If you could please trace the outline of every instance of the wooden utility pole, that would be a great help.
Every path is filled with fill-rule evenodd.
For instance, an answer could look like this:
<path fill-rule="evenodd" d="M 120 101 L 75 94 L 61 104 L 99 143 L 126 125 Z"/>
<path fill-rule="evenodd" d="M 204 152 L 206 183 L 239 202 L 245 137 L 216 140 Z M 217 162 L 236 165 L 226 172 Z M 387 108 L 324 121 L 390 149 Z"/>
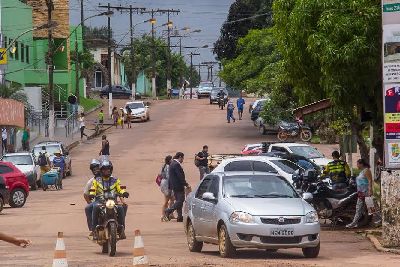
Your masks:
<path fill-rule="evenodd" d="M 200 56 L 200 54 L 198 53 L 194 53 L 192 52 L 189 54 L 190 58 L 190 68 L 189 72 L 190 70 L 189 76 L 190 74 L 190 99 L 194 98 L 193 97 L 193 74 L 192 76 L 193 70 L 193 56 Z"/>
<path fill-rule="evenodd" d="M 54 68 L 53 57 L 54 53 L 53 48 L 53 40 L 52 27 L 48 27 L 48 53 L 47 57 L 48 71 L 48 78 L 49 86 L 48 84 L 49 94 L 49 117 L 48 121 L 49 135 L 49 140 L 54 140 L 55 127 L 54 108 Z M 47 15 L 48 23 L 50 26 L 52 19 L 52 13 L 54 9 L 54 5 L 53 0 L 46 0 L 47 10 Z"/>

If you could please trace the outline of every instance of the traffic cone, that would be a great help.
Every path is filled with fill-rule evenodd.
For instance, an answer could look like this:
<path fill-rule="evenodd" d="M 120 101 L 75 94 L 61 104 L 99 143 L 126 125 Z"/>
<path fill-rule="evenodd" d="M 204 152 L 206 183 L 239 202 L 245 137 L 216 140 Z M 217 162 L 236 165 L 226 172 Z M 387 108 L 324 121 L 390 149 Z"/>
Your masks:
<path fill-rule="evenodd" d="M 149 263 L 148 258 L 145 254 L 144 245 L 143 240 L 141 235 L 140 230 L 136 230 L 135 233 L 135 238 L 133 252 L 133 266 L 145 267 L 149 267 Z"/>
<path fill-rule="evenodd" d="M 55 253 L 54 251 L 53 267 L 68 267 L 68 263 L 67 262 L 65 245 L 63 237 L 63 232 L 58 232 L 58 237 L 56 242 Z"/>

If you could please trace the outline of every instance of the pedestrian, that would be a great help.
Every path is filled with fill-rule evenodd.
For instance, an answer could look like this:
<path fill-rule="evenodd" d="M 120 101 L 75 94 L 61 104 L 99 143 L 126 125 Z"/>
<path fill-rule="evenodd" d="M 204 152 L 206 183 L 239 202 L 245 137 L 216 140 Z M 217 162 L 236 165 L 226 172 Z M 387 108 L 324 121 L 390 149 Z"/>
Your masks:
<path fill-rule="evenodd" d="M 235 109 L 234 105 L 231 100 L 230 102 L 229 100 L 227 107 L 227 122 L 230 123 L 230 119 L 232 119 L 234 123 L 237 120 L 234 117 L 233 112 L 234 114 L 234 109 Z"/>
<path fill-rule="evenodd" d="M 128 106 L 126 106 L 126 116 L 127 126 L 128 128 L 132 128 L 131 122 L 132 116 L 132 111 L 130 107 Z"/>
<path fill-rule="evenodd" d="M 102 109 L 101 109 L 98 115 L 98 120 L 101 127 L 102 128 L 103 128 L 104 122 L 104 113 Z"/>
<path fill-rule="evenodd" d="M 356 228 L 359 221 L 363 215 L 368 215 L 363 213 L 368 211 L 365 208 L 365 197 L 373 196 L 373 189 L 372 185 L 373 183 L 372 174 L 370 168 L 370 166 L 365 159 L 359 159 L 357 162 L 357 168 L 362 171 L 356 178 L 357 191 L 358 195 L 355 215 L 353 220 L 350 224 L 346 225 L 346 228 Z"/>
<path fill-rule="evenodd" d="M 30 150 L 29 146 L 29 142 L 30 136 L 29 128 L 24 128 L 22 135 L 22 145 L 23 151 L 28 151 Z"/>
<path fill-rule="evenodd" d="M 196 162 L 196 166 L 198 167 L 200 174 L 200 180 L 202 180 L 206 174 L 209 174 L 210 172 L 208 164 L 208 155 L 209 157 L 208 150 L 208 146 L 206 145 L 204 145 L 202 151 L 201 151 L 195 156 Z"/>
<path fill-rule="evenodd" d="M 239 120 L 242 120 L 243 113 L 245 101 L 242 97 L 242 93 L 241 93 L 239 98 L 237 100 L 237 104 L 238 112 Z"/>
<path fill-rule="evenodd" d="M 19 239 L 5 234 L 0 232 L 0 240 L 13 244 L 20 247 L 25 248 L 31 244 L 31 241 L 26 239 Z"/>
<path fill-rule="evenodd" d="M 50 163 L 49 156 L 46 150 L 46 146 L 42 146 L 41 153 L 40 151 L 38 156 L 37 163 L 39 167 L 40 165 L 41 175 L 42 175 L 50 170 Z"/>
<path fill-rule="evenodd" d="M 65 164 L 66 166 L 65 158 L 62 156 L 61 151 L 57 150 L 59 151 L 54 152 L 54 157 L 51 163 L 53 167 L 60 168 L 60 173 L 62 176 L 63 179 L 66 175 L 65 174 Z"/>
<path fill-rule="evenodd" d="M 110 145 L 106 135 L 102 135 L 102 146 L 99 154 L 101 158 L 101 161 L 109 161 L 110 151 Z"/>
<path fill-rule="evenodd" d="M 176 210 L 178 215 L 177 218 L 177 222 L 183 222 L 182 210 L 185 199 L 185 187 L 190 191 L 190 187 L 186 180 L 184 171 L 182 167 L 182 164 L 184 160 L 184 154 L 181 152 L 177 152 L 174 158 L 169 167 L 169 189 L 173 191 L 173 194 L 175 199 L 174 203 L 171 207 L 166 209 L 164 213 L 164 220 L 170 220 L 170 215 Z"/>
<path fill-rule="evenodd" d="M 84 133 L 85 127 L 85 119 L 83 111 L 81 114 L 80 112 L 80 116 L 78 120 L 80 124 L 79 128 L 80 126 L 81 141 L 83 138 L 84 135 L 87 139 L 89 137 Z"/>
<path fill-rule="evenodd" d="M 337 151 L 333 151 L 332 154 L 333 161 L 328 163 L 324 171 L 325 175 L 329 176 L 332 182 L 332 189 L 335 190 L 342 190 L 347 188 L 347 181 L 351 174 L 350 169 L 348 165 L 345 161 L 340 160 L 340 153 Z"/>
<path fill-rule="evenodd" d="M 4 153 L 2 154 L 7 153 L 7 136 L 8 138 L 7 130 L 6 128 L 2 128 L 2 152 Z"/>
<path fill-rule="evenodd" d="M 122 130 L 124 127 L 124 118 L 125 116 L 123 108 L 120 108 L 119 112 L 118 113 L 118 120 L 117 124 L 121 126 Z"/>
<path fill-rule="evenodd" d="M 160 175 L 161 175 L 162 179 L 160 185 L 160 189 L 164 196 L 164 202 L 162 206 L 162 214 L 161 221 L 166 221 L 164 217 L 164 213 L 166 209 L 171 207 L 174 203 L 174 199 L 173 195 L 172 190 L 169 189 L 169 168 L 172 161 L 172 156 L 168 155 L 167 157 L 166 155 L 165 161 L 162 167 Z"/>
<path fill-rule="evenodd" d="M 112 110 L 112 116 L 111 114 L 114 124 L 114 125 L 117 129 L 117 125 L 119 116 L 117 107 L 114 107 Z"/>

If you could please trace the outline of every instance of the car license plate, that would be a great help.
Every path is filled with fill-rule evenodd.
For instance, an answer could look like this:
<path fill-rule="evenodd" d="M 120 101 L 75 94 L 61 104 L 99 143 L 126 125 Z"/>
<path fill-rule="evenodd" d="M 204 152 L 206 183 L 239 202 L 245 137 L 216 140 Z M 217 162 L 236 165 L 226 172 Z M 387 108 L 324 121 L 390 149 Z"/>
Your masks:
<path fill-rule="evenodd" d="M 292 228 L 276 228 L 271 230 L 271 236 L 294 236 L 294 229 Z"/>

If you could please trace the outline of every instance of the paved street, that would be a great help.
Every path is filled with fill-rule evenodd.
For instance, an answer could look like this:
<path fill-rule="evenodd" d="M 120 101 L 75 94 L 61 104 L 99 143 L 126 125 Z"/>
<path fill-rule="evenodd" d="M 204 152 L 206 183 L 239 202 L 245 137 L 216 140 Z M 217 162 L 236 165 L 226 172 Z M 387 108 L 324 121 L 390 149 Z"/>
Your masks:
<path fill-rule="evenodd" d="M 322 231 L 320 256 L 316 259 L 304 259 L 300 249 L 281 250 L 277 253 L 268 254 L 264 251 L 240 251 L 236 259 L 225 260 L 219 257 L 216 246 L 206 245 L 202 254 L 190 253 L 187 248 L 185 235 L 181 224 L 174 222 L 160 223 L 162 196 L 154 181 L 160 169 L 165 156 L 182 150 L 186 156 L 184 167 L 189 181 L 194 187 L 198 180 L 198 172 L 193 163 L 194 154 L 198 152 L 204 144 L 209 145 L 211 153 L 238 153 L 246 143 L 252 143 L 265 140 L 253 127 L 247 112 L 243 121 L 227 124 L 225 119 L 226 113 L 208 104 L 208 100 L 179 101 L 179 100 L 155 102 L 151 107 L 151 121 L 147 123 L 135 123 L 132 129 L 112 129 L 108 134 L 111 146 L 111 156 L 114 166 L 114 173 L 126 186 L 131 195 L 128 200 L 129 208 L 127 216 L 127 240 L 118 242 L 116 258 L 112 258 L 101 254 L 101 247 L 89 241 L 86 237 L 88 232 L 84 212 L 85 203 L 82 196 L 83 188 L 90 176 L 88 166 L 91 159 L 97 156 L 100 148 L 100 139 L 86 141 L 71 152 L 73 163 L 73 176 L 65 179 L 63 191 L 33 191 L 23 209 L 6 209 L 0 216 L 1 231 L 30 239 L 34 242 L 29 248 L 23 249 L 0 243 L 0 266 L 49 266 L 52 261 L 57 232 L 64 231 L 69 266 L 131 266 L 134 234 L 134 229 L 140 229 L 143 235 L 146 252 L 152 265 L 161 266 L 348 266 L 399 266 L 400 255 L 378 253 L 365 238 L 352 232 L 330 231 Z M 323 151 L 328 154 L 330 147 L 325 146 Z"/>

